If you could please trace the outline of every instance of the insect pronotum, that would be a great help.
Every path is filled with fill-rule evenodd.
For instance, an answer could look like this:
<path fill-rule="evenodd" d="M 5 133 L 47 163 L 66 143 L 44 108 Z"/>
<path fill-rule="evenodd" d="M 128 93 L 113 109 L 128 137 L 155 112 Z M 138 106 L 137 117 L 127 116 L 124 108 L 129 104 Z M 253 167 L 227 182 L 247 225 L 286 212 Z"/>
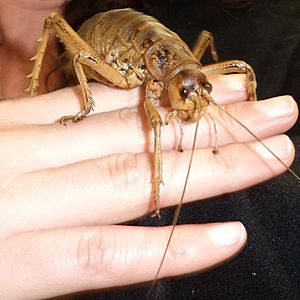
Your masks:
<path fill-rule="evenodd" d="M 237 60 L 219 61 L 212 35 L 206 31 L 201 32 L 192 51 L 188 47 L 176 34 L 164 26 L 152 17 L 129 8 L 113 10 L 95 15 L 84 23 L 76 33 L 59 14 L 53 13 L 45 19 L 42 34 L 36 56 L 33 71 L 29 76 L 32 80 L 27 90 L 33 97 L 37 93 L 40 70 L 48 39 L 49 30 L 53 30 L 65 46 L 71 68 L 69 72 L 75 72 L 81 88 L 83 101 L 83 109 L 75 115 L 61 117 L 60 122 L 64 124 L 68 121 L 78 122 L 92 110 L 94 103 L 87 81 L 92 79 L 104 83 L 127 89 L 145 85 L 146 90 L 144 102 L 144 106 L 154 133 L 153 182 L 153 194 L 155 215 L 160 216 L 160 188 L 162 178 L 161 126 L 173 117 L 178 123 L 197 123 L 194 140 L 193 149 L 195 145 L 199 121 L 206 112 L 209 104 L 215 105 L 241 126 L 258 141 L 288 170 L 300 181 L 299 176 L 292 171 L 273 151 L 235 117 L 222 109 L 210 95 L 212 87 L 206 76 L 213 75 L 235 73 L 246 74 L 249 100 L 256 101 L 256 79 L 253 69 L 247 63 Z M 171 233 L 153 283 L 157 280 L 175 228 L 187 185 L 187 181 L 193 157 L 191 155 L 186 180 L 180 202 L 175 214 Z M 156 106 L 164 89 L 168 91 L 170 105 L 171 109 L 164 123 L 158 112 Z M 200 59 L 208 48 L 215 63 L 204 67 L 200 63 Z M 177 150 L 183 151 L 181 141 Z M 218 153 L 216 144 L 214 153 Z"/>

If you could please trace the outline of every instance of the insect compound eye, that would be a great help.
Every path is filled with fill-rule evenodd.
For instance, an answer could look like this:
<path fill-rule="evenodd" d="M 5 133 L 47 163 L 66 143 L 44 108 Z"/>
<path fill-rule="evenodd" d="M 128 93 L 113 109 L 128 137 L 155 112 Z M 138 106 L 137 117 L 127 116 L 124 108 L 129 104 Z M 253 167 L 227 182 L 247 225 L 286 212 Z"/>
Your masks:
<path fill-rule="evenodd" d="M 184 88 L 181 88 L 180 92 L 180 96 L 185 99 L 188 97 L 188 90 L 187 89 L 183 87 Z"/>
<path fill-rule="evenodd" d="M 207 93 L 211 93 L 212 89 L 213 88 L 211 83 L 207 82 L 206 84 L 205 82 L 204 88 L 209 92 Z"/>

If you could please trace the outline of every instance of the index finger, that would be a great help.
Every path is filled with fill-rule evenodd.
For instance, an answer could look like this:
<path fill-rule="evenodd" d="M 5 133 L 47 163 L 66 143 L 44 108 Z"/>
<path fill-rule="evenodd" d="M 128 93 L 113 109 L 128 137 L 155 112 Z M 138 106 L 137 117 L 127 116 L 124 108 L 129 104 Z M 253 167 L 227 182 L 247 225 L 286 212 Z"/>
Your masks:
<path fill-rule="evenodd" d="M 0 122 L 13 122 L 27 124 L 49 124 L 58 121 L 62 116 L 75 114 L 82 109 L 82 104 L 79 86 L 66 88 L 35 97 L 31 97 L 18 99 L 6 100 L 0 102 Z M 91 88 L 95 105 L 94 109 L 90 114 L 106 112 L 124 108 L 136 106 L 143 102 L 143 88 L 123 89 L 112 87 L 97 83 L 90 83 Z M 220 104 L 225 104 L 247 100 L 246 84 L 244 75 L 235 74 L 231 75 L 214 76 L 210 80 L 213 86 L 212 96 Z M 167 103 L 169 99 L 165 99 Z"/>

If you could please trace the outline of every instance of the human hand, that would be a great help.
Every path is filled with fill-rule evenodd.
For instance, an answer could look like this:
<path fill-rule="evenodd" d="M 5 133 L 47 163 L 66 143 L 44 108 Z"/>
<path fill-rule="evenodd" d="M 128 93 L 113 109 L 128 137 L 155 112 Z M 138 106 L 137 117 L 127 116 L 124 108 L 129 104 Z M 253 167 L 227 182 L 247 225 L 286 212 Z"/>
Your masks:
<path fill-rule="evenodd" d="M 76 113 L 80 106 L 76 88 L 68 88 L 33 98 L 27 98 L 0 102 L 0 212 L 0 294 L 2 299 L 40 299 L 85 290 L 118 286 L 152 280 L 160 262 L 170 231 L 170 227 L 153 228 L 116 225 L 139 217 L 150 212 L 152 206 L 151 189 L 152 164 L 148 154 L 152 149 L 152 137 L 142 108 L 138 104 L 142 98 L 140 89 L 126 90 L 114 89 L 98 84 L 91 84 L 96 105 L 94 113 L 78 123 L 69 123 L 67 127 L 55 122 L 62 115 Z M 209 107 L 218 129 L 219 155 L 212 155 L 213 137 L 210 117 L 201 120 L 197 147 L 187 189 L 186 202 L 235 191 L 274 176 L 284 170 L 280 163 L 231 120 L 213 107 Z M 291 142 L 286 136 L 278 135 L 291 127 L 297 118 L 296 103 L 288 95 L 255 103 L 246 101 L 242 75 L 220 76 L 212 81 L 214 87 L 213 96 L 220 103 L 238 102 L 225 107 L 243 122 L 268 144 L 286 164 L 291 165 L 294 152 Z M 227 259 L 240 251 L 246 241 L 246 230 L 240 222 L 222 223 L 178 226 L 160 275 L 162 277 L 203 270 Z M 161 187 L 161 207 L 176 205 L 180 197 L 187 168 L 194 125 L 185 126 L 184 145 L 185 152 L 175 151 L 178 139 L 176 125 L 171 124 L 162 128 L 163 166 L 163 176 L 165 185 Z M 167 110 L 161 107 L 160 112 L 164 114 Z"/>

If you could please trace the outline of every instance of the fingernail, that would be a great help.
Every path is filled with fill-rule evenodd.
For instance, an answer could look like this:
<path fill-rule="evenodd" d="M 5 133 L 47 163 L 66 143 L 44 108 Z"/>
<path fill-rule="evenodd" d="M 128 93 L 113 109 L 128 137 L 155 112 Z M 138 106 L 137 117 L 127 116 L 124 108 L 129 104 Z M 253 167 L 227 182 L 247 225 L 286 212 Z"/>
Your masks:
<path fill-rule="evenodd" d="M 246 231 L 242 223 L 238 222 L 229 222 L 227 223 L 223 223 L 211 225 L 208 230 L 209 235 L 212 241 L 216 246 L 223 247 L 230 247 L 235 246 L 239 244 L 245 239 Z"/>
<path fill-rule="evenodd" d="M 263 101 L 259 101 L 258 104 L 260 109 L 268 116 L 275 118 L 282 117 L 286 117 L 291 116 L 293 112 L 295 107 L 295 102 L 292 97 L 288 96 L 282 96 Z"/>
<path fill-rule="evenodd" d="M 268 141 L 263 143 L 267 144 L 266 145 L 274 154 L 282 159 L 287 159 L 290 155 L 292 151 L 292 143 L 288 136 L 284 135 L 281 135 L 268 139 Z M 254 149 L 259 155 L 265 159 L 276 159 L 273 154 L 260 143 L 255 143 L 250 146 L 255 148 Z"/>

